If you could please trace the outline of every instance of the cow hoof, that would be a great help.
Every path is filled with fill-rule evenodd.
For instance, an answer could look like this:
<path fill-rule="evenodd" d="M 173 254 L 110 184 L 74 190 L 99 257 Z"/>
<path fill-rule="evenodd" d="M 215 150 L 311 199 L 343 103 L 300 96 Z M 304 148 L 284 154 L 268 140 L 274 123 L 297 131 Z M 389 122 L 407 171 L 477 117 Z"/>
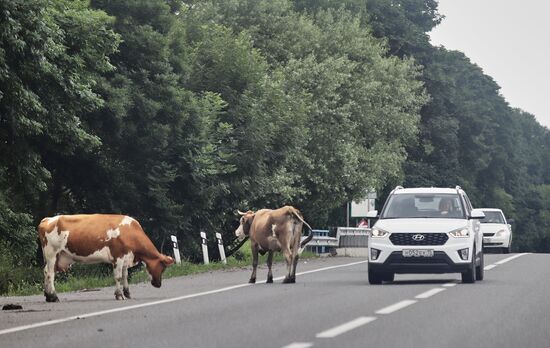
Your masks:
<path fill-rule="evenodd" d="M 115 296 L 116 300 L 125 300 L 125 298 L 123 294 L 121 292 L 117 291 L 116 293 L 115 291 Z"/>
<path fill-rule="evenodd" d="M 295 277 L 293 277 L 290 279 L 290 283 L 296 283 L 296 281 Z"/>
<path fill-rule="evenodd" d="M 269 278 L 268 276 L 266 283 L 273 283 L 273 278 L 271 275 Z"/>
<path fill-rule="evenodd" d="M 256 278 L 250 278 L 248 283 L 253 284 L 256 282 Z"/>
<path fill-rule="evenodd" d="M 56 294 L 45 294 L 46 300 L 46 302 L 59 302 L 59 300 Z"/>
<path fill-rule="evenodd" d="M 285 277 L 283 281 L 283 283 L 287 284 L 285 283 L 291 283 L 292 282 L 290 278 L 289 277 Z"/>
<path fill-rule="evenodd" d="M 123 289 L 123 294 L 125 298 L 130 299 L 131 299 L 130 293 L 129 289 L 125 289 L 127 288 Z"/>

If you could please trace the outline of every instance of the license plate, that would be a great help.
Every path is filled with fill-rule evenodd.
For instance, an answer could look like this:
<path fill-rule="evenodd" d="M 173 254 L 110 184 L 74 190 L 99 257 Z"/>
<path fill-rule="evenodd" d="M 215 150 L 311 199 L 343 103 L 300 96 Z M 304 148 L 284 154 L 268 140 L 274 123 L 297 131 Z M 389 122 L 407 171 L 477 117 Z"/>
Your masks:
<path fill-rule="evenodd" d="M 402 251 L 403 258 L 404 257 L 433 257 L 434 255 L 434 251 L 429 249 L 406 249 Z"/>

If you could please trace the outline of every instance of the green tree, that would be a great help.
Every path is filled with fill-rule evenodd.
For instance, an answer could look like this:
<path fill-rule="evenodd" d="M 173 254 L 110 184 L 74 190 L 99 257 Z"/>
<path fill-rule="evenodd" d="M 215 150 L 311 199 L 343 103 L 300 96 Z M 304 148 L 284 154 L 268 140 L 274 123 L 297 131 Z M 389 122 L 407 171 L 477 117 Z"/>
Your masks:
<path fill-rule="evenodd" d="M 190 11 L 207 21 L 214 21 L 248 38 L 267 60 L 271 71 L 270 78 L 280 78 L 283 91 L 296 108 L 292 118 L 262 120 L 258 112 L 252 116 L 265 126 L 292 120 L 294 126 L 308 124 L 297 133 L 306 142 L 297 147 L 291 143 L 276 152 L 290 154 L 281 162 L 267 162 L 261 160 L 275 151 L 267 146 L 249 165 L 268 164 L 268 172 L 282 173 L 254 187 L 252 192 L 261 193 L 252 205 L 260 207 L 278 203 L 297 204 L 316 224 L 325 225 L 331 210 L 340 206 L 348 199 L 362 195 L 368 186 L 382 186 L 386 179 L 400 177 L 400 166 L 405 157 L 404 145 L 415 137 L 418 110 L 425 100 L 421 85 L 415 78 L 419 72 L 412 61 L 385 57 L 386 52 L 382 43 L 372 37 L 368 28 L 363 25 L 360 18 L 343 9 L 336 11 L 321 11 L 313 16 L 297 13 L 289 1 L 254 1 L 234 0 L 205 2 L 193 5 Z M 287 190 L 295 195 L 276 200 L 267 199 L 270 189 L 269 182 L 280 183 L 281 177 L 290 183 Z M 246 131 L 249 136 L 262 133 Z M 401 96 L 393 99 L 391 94 Z"/>
<path fill-rule="evenodd" d="M 44 215 L 55 212 L 48 203 L 54 186 L 55 176 L 58 171 L 70 172 L 71 168 L 68 164 L 62 164 L 77 153 L 89 153 L 100 146 L 100 139 L 82 123 L 80 116 L 102 105 L 102 99 L 96 92 L 96 83 L 100 76 L 113 69 L 108 57 L 116 50 L 120 37 L 111 30 L 112 19 L 103 12 L 90 9 L 86 1 L 13 0 L 0 2 L 0 110 L 0 252 L 3 256 L 0 262 L 0 292 L 34 274 L 26 268 L 35 261 L 36 243 L 36 225 Z M 5 271 L 10 275 L 4 278 Z"/>
<path fill-rule="evenodd" d="M 413 56 L 423 67 L 422 79 L 430 96 L 430 102 L 421 110 L 420 136 L 416 144 L 407 148 L 409 156 L 404 166 L 406 186 L 453 186 L 458 183 L 468 191 L 474 205 L 501 207 L 509 217 L 513 217 L 517 220 L 518 248 L 524 250 L 545 250 L 548 246 L 534 246 L 536 240 L 544 245 L 545 232 L 539 220 L 547 210 L 542 203 L 540 184 L 547 184 L 550 179 L 547 169 L 548 130 L 537 123 L 532 115 L 510 108 L 500 93 L 500 88 L 491 77 L 487 76 L 462 53 L 430 46 L 427 33 L 443 19 L 437 12 L 437 5 L 434 1 L 384 0 L 374 0 L 366 3 L 366 15 L 376 37 L 387 39 L 390 46 L 390 52 L 399 56 Z"/>
<path fill-rule="evenodd" d="M 1 22 L 0 79 L 1 90 L 0 95 L 0 169 L 3 175 L 0 184 L 1 197 L 11 197 L 7 215 L 13 214 L 17 220 L 24 221 L 26 233 L 35 233 L 28 230 L 29 215 L 16 216 L 33 212 L 41 212 L 38 197 L 51 186 L 52 170 L 48 163 L 50 155 L 65 158 L 78 151 L 88 151 L 97 147 L 100 143 L 99 138 L 84 127 L 78 117 L 83 113 L 94 109 L 102 104 L 102 100 L 93 89 L 99 75 L 112 69 L 107 56 L 115 51 L 120 38 L 109 28 L 112 21 L 104 12 L 90 10 L 84 1 L 9 1 L 0 3 Z M 9 239 L 14 237 L 9 230 L 2 230 L 1 234 Z M 33 224 L 41 217 L 35 215 Z"/>

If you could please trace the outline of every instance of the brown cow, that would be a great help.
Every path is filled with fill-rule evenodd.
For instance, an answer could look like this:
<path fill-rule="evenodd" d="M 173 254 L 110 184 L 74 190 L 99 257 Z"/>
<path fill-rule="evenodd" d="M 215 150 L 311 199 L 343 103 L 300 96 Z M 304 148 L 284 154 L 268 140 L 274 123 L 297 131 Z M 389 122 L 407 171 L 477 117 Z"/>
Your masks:
<path fill-rule="evenodd" d="M 256 283 L 256 273 L 258 262 L 258 253 L 264 254 L 268 253 L 267 263 L 268 267 L 268 274 L 267 283 L 273 283 L 272 266 L 273 252 L 278 251 L 282 251 L 287 264 L 288 273 L 282 283 L 295 283 L 296 268 L 300 254 L 306 244 L 312 239 L 313 235 L 311 227 L 306 223 L 298 210 L 291 206 L 285 206 L 276 210 L 266 209 L 262 209 L 255 212 L 249 211 L 245 213 L 239 212 L 242 216 L 240 220 L 240 225 L 235 232 L 236 236 L 243 240 L 247 235 L 250 239 L 253 259 L 253 270 L 250 278 L 249 283 Z M 309 228 L 310 232 L 307 238 L 300 243 L 303 223 Z"/>
<path fill-rule="evenodd" d="M 96 214 L 92 215 L 61 215 L 50 218 L 44 218 L 38 226 L 40 240 L 45 261 L 44 274 L 44 291 L 47 302 L 59 302 L 54 286 L 55 272 L 67 271 L 74 262 L 91 263 L 112 263 L 116 285 L 115 296 L 116 300 L 123 300 L 130 297 L 128 282 L 128 268 L 133 266 L 142 261 L 146 264 L 146 268 L 151 278 L 151 284 L 157 288 L 161 286 L 161 276 L 166 267 L 175 262 L 171 257 L 161 254 L 146 235 L 138 222 L 133 218 L 122 215 L 109 215 Z M 123 281 L 123 291 L 121 291 L 121 281 Z"/>

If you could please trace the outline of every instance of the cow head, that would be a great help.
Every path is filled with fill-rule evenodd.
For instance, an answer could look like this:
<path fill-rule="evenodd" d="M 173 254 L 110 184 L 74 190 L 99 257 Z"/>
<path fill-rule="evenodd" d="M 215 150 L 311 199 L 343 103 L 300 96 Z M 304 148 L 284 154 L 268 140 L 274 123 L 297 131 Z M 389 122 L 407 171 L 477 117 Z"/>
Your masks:
<path fill-rule="evenodd" d="M 151 278 L 151 284 L 155 287 L 160 288 L 162 280 L 162 274 L 167 267 L 174 263 L 174 259 L 172 257 L 161 254 L 158 258 L 145 261 L 147 270 Z"/>
<path fill-rule="evenodd" d="M 237 212 L 241 215 L 240 222 L 240 224 L 236 231 L 235 230 L 235 234 L 238 238 L 238 239 L 242 241 L 245 237 L 249 235 L 249 233 L 250 227 L 255 215 L 255 213 L 251 211 L 248 211 L 244 213 L 240 211 Z"/>

